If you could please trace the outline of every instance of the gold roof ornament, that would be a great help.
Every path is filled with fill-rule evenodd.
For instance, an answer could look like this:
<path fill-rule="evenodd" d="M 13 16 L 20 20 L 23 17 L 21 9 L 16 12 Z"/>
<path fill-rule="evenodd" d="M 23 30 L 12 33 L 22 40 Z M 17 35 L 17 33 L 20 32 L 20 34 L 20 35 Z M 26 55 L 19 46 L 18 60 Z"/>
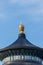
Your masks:
<path fill-rule="evenodd" d="M 19 26 L 20 34 L 23 34 L 24 32 L 24 25 L 22 24 L 20 25 Z"/>

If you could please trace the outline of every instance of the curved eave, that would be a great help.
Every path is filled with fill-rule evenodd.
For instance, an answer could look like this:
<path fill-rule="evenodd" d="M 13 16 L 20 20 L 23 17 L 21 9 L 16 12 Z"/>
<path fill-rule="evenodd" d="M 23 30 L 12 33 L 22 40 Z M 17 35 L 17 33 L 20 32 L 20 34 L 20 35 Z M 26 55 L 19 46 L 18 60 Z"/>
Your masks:
<path fill-rule="evenodd" d="M 35 50 L 33 49 L 43 51 L 43 48 L 37 47 L 25 46 L 14 46 L 16 47 L 6 48 L 0 49 L 0 53 L 3 52 L 10 50 L 17 49 L 22 49 L 20 48 L 29 49 Z"/>
<path fill-rule="evenodd" d="M 28 49 L 34 51 L 32 50 L 37 50 L 37 52 L 40 51 L 41 54 L 42 52 L 42 55 L 39 54 L 39 56 L 42 60 L 43 58 L 43 48 L 35 47 L 31 47 L 25 46 L 27 47 L 21 46 L 23 47 L 17 47 L 6 49 L 1 49 L 0 52 L 0 60 L 2 61 L 4 57 L 3 58 L 3 53 L 5 56 L 7 51 L 9 56 L 9 50 L 20 49 Z M 37 54 L 37 53 L 36 53 L 36 54 Z"/>

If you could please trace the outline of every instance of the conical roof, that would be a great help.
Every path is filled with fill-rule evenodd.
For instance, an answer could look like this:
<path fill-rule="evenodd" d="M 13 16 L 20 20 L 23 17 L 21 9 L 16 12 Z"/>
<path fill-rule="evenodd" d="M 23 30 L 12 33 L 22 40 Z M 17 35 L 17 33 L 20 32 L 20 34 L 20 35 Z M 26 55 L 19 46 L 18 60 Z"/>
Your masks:
<path fill-rule="evenodd" d="M 0 53 L 1 51 L 5 51 L 10 49 L 23 48 L 33 48 L 40 49 L 40 48 L 34 45 L 26 39 L 26 37 L 24 33 L 24 27 L 25 26 L 21 25 L 18 27 L 20 28 L 20 32 L 17 40 L 7 47 L 6 47 L 2 49 L 0 49 Z"/>
<path fill-rule="evenodd" d="M 18 27 L 20 28 L 20 32 L 18 36 L 17 40 L 10 45 L 2 49 L 0 49 L 0 60 L 3 60 L 6 55 L 7 54 L 8 56 L 9 52 L 9 51 L 17 49 L 17 50 L 20 49 L 25 49 L 32 50 L 35 54 L 36 55 L 41 58 L 43 59 L 43 48 L 38 47 L 34 45 L 30 42 L 28 41 L 24 33 L 24 27 L 25 26 L 21 25 Z M 36 51 L 37 49 L 37 53 L 34 52 L 34 49 Z M 3 56 L 4 54 L 5 56 Z M 30 52 L 31 52 L 31 51 L 30 50 Z M 38 52 L 39 52 L 39 53 L 38 54 Z"/>
<path fill-rule="evenodd" d="M 31 47 L 36 47 L 36 46 L 32 44 L 32 43 L 27 40 L 25 34 L 19 34 L 19 35 L 18 39 L 9 46 L 10 48 L 13 47 L 11 48 L 16 47 L 21 47 L 25 46 L 26 48 L 26 46 Z"/>

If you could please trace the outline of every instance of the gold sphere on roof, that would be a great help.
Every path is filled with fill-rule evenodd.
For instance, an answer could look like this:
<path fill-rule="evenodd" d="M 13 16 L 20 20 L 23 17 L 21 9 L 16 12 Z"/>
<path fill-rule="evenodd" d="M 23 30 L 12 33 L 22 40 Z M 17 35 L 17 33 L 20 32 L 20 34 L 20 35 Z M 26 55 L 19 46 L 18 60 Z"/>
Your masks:
<path fill-rule="evenodd" d="M 24 33 L 24 25 L 22 23 L 20 26 L 19 24 L 19 29 L 21 34 Z"/>

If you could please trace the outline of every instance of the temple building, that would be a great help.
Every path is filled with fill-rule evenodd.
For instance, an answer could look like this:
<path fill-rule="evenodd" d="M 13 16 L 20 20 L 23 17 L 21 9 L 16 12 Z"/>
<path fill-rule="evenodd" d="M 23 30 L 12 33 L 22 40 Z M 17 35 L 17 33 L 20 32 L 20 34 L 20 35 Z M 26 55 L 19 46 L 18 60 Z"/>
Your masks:
<path fill-rule="evenodd" d="M 22 23 L 19 27 L 19 30 L 20 32 L 16 41 L 15 41 L 10 45 L 4 48 L 0 49 L 0 62 L 1 60 L 3 64 L 1 65 L 43 65 L 43 48 L 41 48 L 37 46 L 36 46 L 29 41 L 28 41 L 24 32 L 24 25 Z"/>

